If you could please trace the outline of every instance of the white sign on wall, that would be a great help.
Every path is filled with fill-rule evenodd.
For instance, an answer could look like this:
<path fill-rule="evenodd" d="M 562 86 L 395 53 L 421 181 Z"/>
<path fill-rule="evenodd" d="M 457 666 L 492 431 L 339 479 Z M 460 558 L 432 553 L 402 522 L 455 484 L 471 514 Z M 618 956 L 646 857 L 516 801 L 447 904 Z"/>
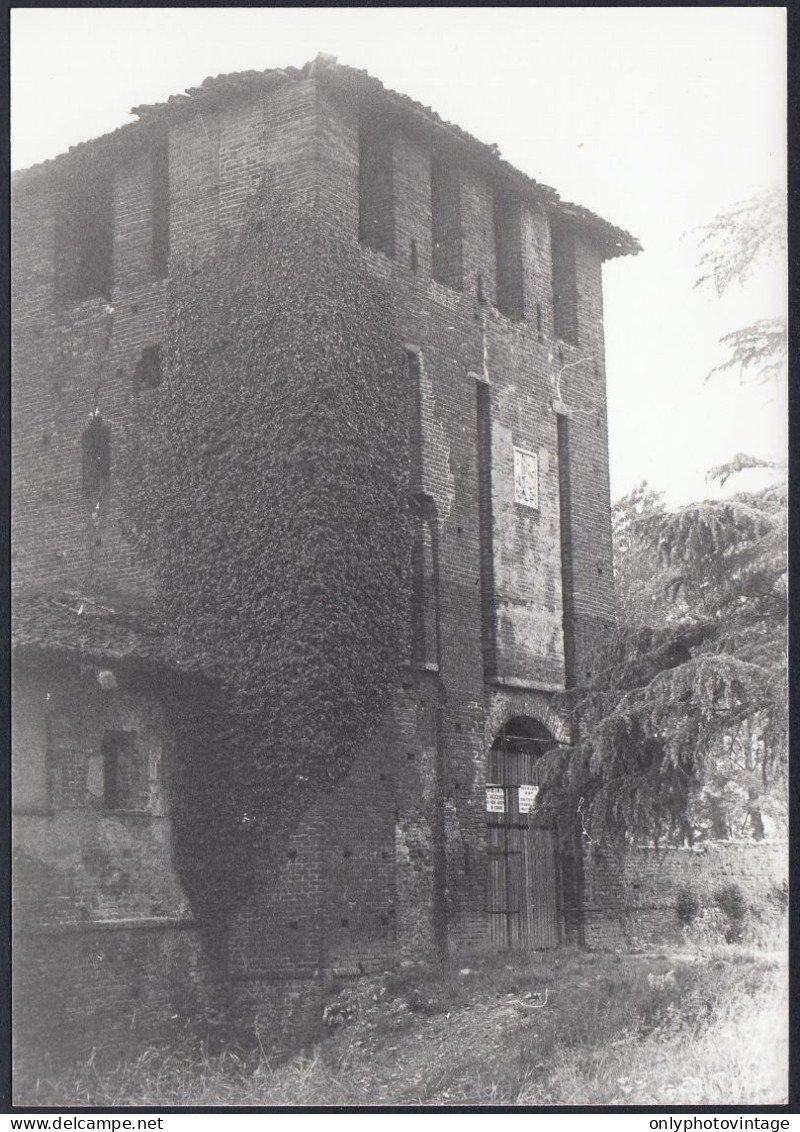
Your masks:
<path fill-rule="evenodd" d="M 495 786 L 486 786 L 486 811 L 492 813 L 505 813 L 505 792 L 503 787 Z"/>
<path fill-rule="evenodd" d="M 535 805 L 537 796 L 539 791 L 539 787 L 535 785 L 526 785 L 519 785 L 519 807 L 520 813 L 528 813 L 532 811 Z"/>
<path fill-rule="evenodd" d="M 513 451 L 514 459 L 514 496 L 515 502 L 535 509 L 539 509 L 538 458 L 536 453 L 515 447 Z"/>

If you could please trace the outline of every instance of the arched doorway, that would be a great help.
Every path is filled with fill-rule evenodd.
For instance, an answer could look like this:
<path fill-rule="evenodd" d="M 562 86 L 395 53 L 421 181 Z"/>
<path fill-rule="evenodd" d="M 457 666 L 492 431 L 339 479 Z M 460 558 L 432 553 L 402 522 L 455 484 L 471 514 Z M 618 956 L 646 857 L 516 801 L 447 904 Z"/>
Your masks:
<path fill-rule="evenodd" d="M 556 831 L 536 814 L 536 799 L 539 783 L 539 760 L 557 741 L 544 725 L 532 718 L 519 716 L 506 723 L 492 745 L 489 758 L 486 804 L 488 848 L 488 909 L 492 943 L 502 949 L 537 949 L 557 947 L 563 939 L 561 890 Z"/>

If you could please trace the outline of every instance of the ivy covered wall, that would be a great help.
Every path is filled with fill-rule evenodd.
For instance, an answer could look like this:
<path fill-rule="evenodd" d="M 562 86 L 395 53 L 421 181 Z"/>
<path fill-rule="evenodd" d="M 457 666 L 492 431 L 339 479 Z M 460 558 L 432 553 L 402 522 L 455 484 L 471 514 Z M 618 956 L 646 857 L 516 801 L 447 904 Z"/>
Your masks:
<path fill-rule="evenodd" d="M 311 207 L 295 208 L 265 183 L 254 196 L 238 236 L 222 241 L 212 256 L 175 266 L 169 284 L 163 395 L 146 403 L 128 438 L 124 489 L 132 535 L 156 578 L 159 608 L 179 655 L 201 665 L 215 685 L 194 703 L 172 710 L 179 739 L 173 803 L 177 865 L 196 915 L 223 956 L 226 919 L 254 881 L 255 844 L 268 848 L 284 836 L 314 799 L 347 774 L 360 748 L 374 735 L 387 704 L 393 672 L 405 649 L 407 564 L 405 373 L 387 288 L 365 272 L 358 248 L 340 238 Z"/>

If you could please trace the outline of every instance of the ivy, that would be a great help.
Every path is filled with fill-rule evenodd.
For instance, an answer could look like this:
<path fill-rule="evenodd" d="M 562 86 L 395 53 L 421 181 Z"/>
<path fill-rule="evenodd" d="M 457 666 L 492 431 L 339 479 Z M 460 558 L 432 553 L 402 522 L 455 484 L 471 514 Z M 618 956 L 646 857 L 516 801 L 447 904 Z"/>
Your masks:
<path fill-rule="evenodd" d="M 173 638 L 176 657 L 200 666 L 210 681 L 198 696 L 171 705 L 177 743 L 173 790 L 176 862 L 196 915 L 224 966 L 224 940 L 231 913 L 244 898 L 308 806 L 348 773 L 359 751 L 376 736 L 405 644 L 409 542 L 405 512 L 406 472 L 405 369 L 389 288 L 368 272 L 357 246 L 326 224 L 313 207 L 288 203 L 267 182 L 255 193 L 237 238 L 223 238 L 214 254 L 203 261 L 178 264 L 169 281 L 164 386 L 142 409 L 127 446 L 125 495 L 131 532 L 156 578 L 159 613 Z"/>

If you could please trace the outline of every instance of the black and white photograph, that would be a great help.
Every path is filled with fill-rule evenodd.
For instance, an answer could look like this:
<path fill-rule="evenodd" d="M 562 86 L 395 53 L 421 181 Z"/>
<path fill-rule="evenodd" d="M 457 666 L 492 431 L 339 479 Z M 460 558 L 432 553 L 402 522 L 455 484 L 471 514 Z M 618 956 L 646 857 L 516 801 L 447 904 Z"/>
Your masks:
<path fill-rule="evenodd" d="M 30 1110 L 477 1109 L 785 1107 L 788 1103 L 787 227 L 786 8 L 750 7 L 18 8 L 11 11 L 11 237 L 12 1105 Z"/>

